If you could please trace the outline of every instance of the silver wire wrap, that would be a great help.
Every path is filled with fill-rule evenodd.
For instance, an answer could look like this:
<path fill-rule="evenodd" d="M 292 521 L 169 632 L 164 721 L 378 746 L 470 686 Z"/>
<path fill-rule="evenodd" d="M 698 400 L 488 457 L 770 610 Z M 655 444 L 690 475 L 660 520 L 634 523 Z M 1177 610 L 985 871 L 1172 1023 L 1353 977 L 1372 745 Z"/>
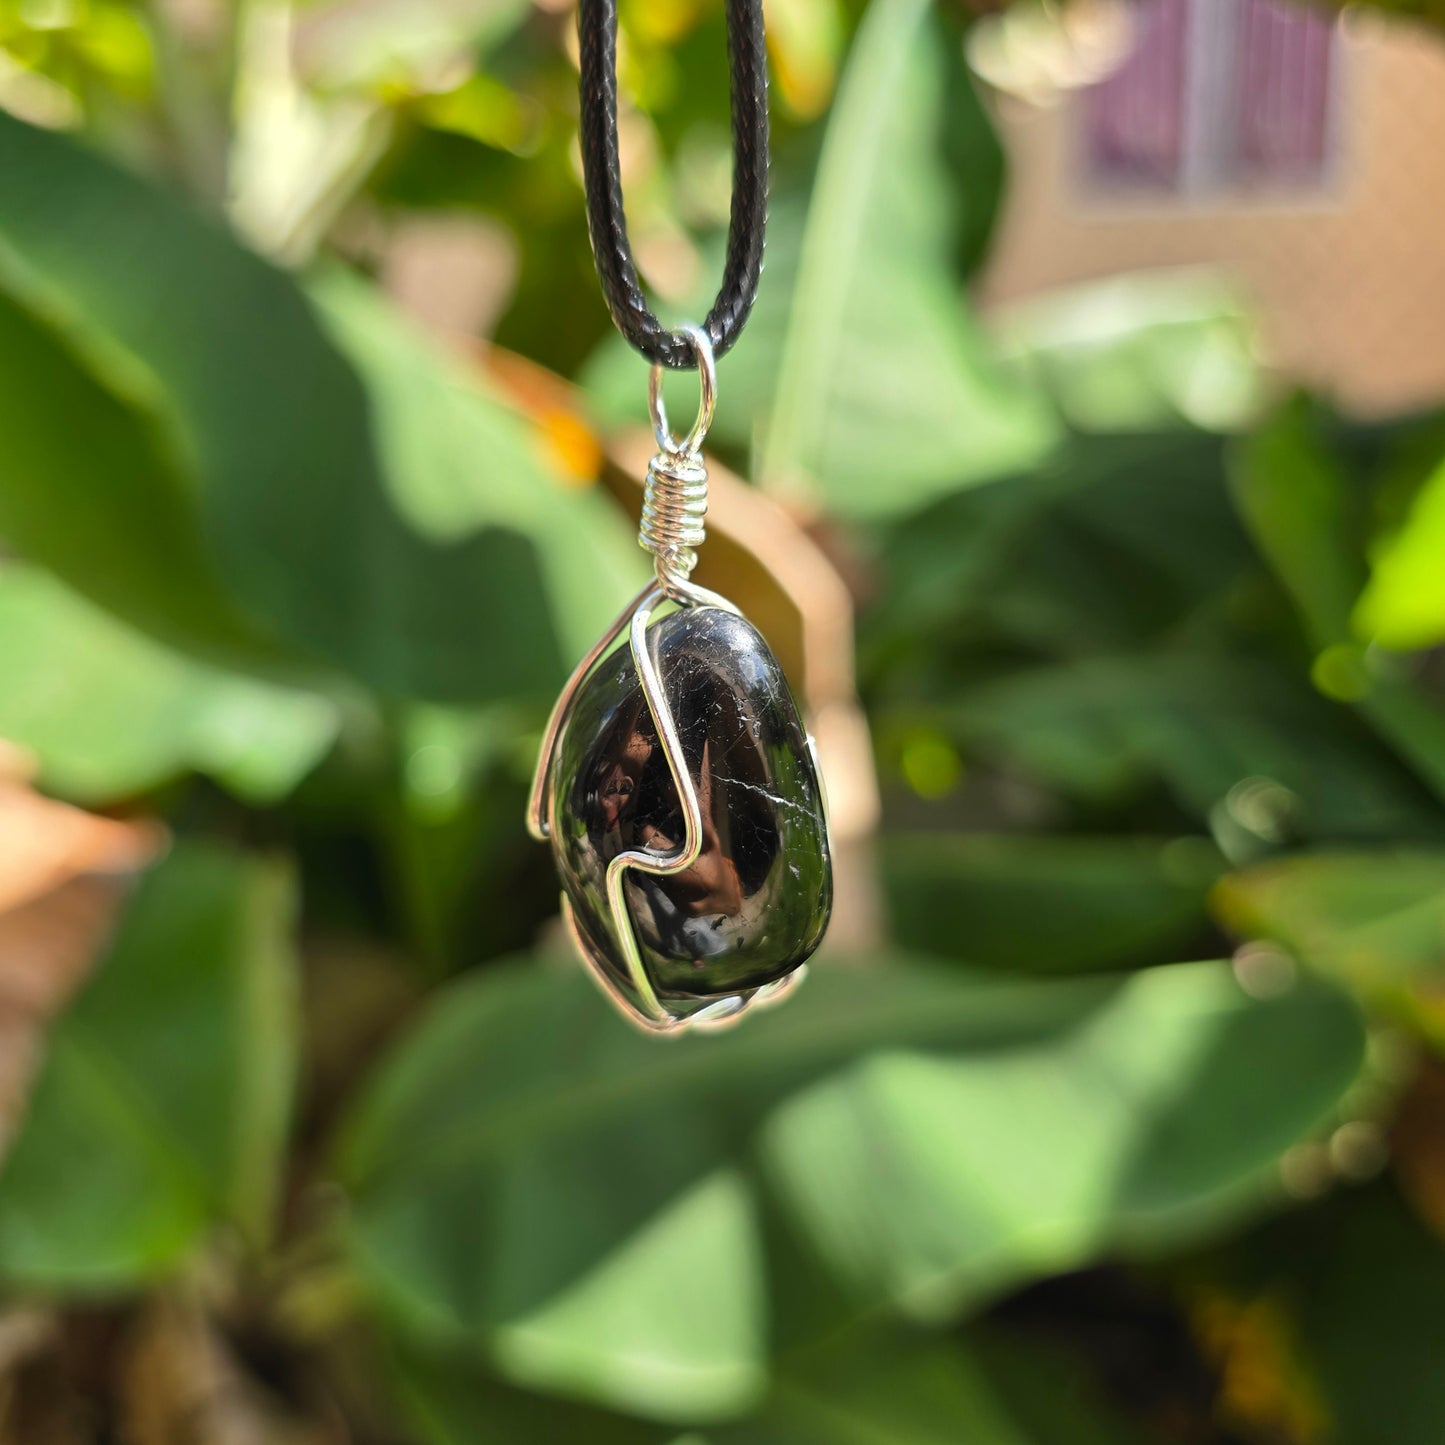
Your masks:
<path fill-rule="evenodd" d="M 698 414 L 689 432 L 680 439 L 671 433 L 661 391 L 662 367 L 654 364 L 649 379 L 649 408 L 660 451 L 649 464 L 638 543 L 654 555 L 656 578 L 631 601 L 575 669 L 554 706 L 545 731 L 527 807 L 527 828 L 539 842 L 552 837 L 549 790 L 553 760 L 574 699 L 599 660 L 624 633 L 673 781 L 685 827 L 684 843 L 666 857 L 635 848 L 612 857 L 605 872 L 608 908 L 616 939 L 625 960 L 631 995 L 612 977 L 607 964 L 578 929 L 570 901 L 562 895 L 562 913 L 581 959 L 602 991 L 632 1024 L 647 1032 L 668 1035 L 728 1028 L 751 1009 L 776 1004 L 803 980 L 806 966 L 759 988 L 710 1000 L 691 1013 L 680 1012 L 677 1000 L 659 998 L 646 971 L 624 890 L 628 869 L 663 877 L 685 872 L 695 864 L 701 847 L 702 817 L 696 786 L 684 762 L 682 746 L 661 677 L 646 641 L 651 616 L 665 602 L 739 612 L 729 600 L 689 581 L 705 534 L 707 475 L 700 449 L 713 417 L 716 398 L 716 373 L 712 343 L 700 327 L 683 327 L 696 355 L 701 392 Z"/>
<path fill-rule="evenodd" d="M 696 860 L 702 821 L 696 787 L 681 760 L 681 745 L 665 692 L 645 640 L 652 614 L 667 598 L 662 585 L 649 585 L 632 600 L 579 664 L 558 699 L 548 723 L 533 780 L 526 822 L 533 837 L 541 841 L 552 838 L 549 792 L 552 764 L 575 696 L 602 655 L 625 633 L 647 704 L 655 722 L 683 813 L 686 835 L 682 848 L 665 858 L 630 850 L 611 859 L 606 874 L 607 907 L 633 992 L 630 996 L 611 976 L 607 964 L 577 926 L 571 903 L 563 893 L 561 911 L 579 956 L 599 988 L 630 1023 L 645 1032 L 672 1036 L 729 1028 L 751 1010 L 769 1007 L 785 998 L 806 977 L 806 966 L 759 988 L 711 1000 L 691 1014 L 676 1012 L 676 1002 L 659 998 L 647 974 L 624 893 L 625 875 L 630 867 L 663 877 L 686 869 Z M 684 604 L 715 607 L 736 613 L 738 609 L 726 599 L 688 582 L 682 584 Z"/>
<path fill-rule="evenodd" d="M 689 432 L 680 439 L 671 432 L 662 395 L 662 366 L 654 363 L 649 378 L 649 405 L 654 433 L 660 449 L 648 466 L 639 534 L 639 544 L 654 555 L 658 584 L 672 601 L 684 602 L 690 575 L 697 563 L 697 552 L 706 537 L 705 520 L 708 507 L 707 471 L 700 449 L 713 417 L 716 400 L 716 366 L 711 341 L 701 327 L 682 327 L 695 353 L 701 391 L 698 414 Z"/>

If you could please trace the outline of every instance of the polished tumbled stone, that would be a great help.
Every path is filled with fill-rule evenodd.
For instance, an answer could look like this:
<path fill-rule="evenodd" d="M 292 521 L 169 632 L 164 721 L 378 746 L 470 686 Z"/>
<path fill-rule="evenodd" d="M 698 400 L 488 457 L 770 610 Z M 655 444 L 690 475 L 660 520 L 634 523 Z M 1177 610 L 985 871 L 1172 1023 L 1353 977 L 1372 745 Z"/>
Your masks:
<path fill-rule="evenodd" d="M 682 608 L 649 625 L 646 642 L 659 671 L 703 813 L 703 850 L 695 866 L 674 877 L 657 877 L 630 867 L 626 875 L 627 902 L 648 977 L 660 997 L 706 1000 L 759 987 L 792 973 L 816 949 L 825 931 L 832 903 L 831 870 L 819 779 L 786 680 L 762 637 L 745 619 L 716 607 Z M 575 698 L 554 758 L 550 804 L 554 853 L 578 930 L 624 991 L 631 992 L 625 959 L 613 929 L 605 885 L 606 865 L 621 852 L 641 849 L 664 856 L 680 849 L 685 832 L 678 797 L 626 642 L 597 664 Z"/>

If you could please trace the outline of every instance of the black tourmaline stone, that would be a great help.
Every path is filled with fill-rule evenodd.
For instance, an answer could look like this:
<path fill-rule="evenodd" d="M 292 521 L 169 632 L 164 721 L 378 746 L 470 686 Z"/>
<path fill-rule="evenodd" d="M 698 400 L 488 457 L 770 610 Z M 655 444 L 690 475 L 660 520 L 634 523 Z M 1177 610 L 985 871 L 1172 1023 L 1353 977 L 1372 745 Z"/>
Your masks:
<path fill-rule="evenodd" d="M 703 814 L 703 850 L 695 867 L 669 878 L 628 869 L 626 895 L 640 950 L 653 987 L 665 999 L 709 999 L 763 986 L 792 972 L 817 948 L 828 922 L 832 899 L 831 871 L 820 785 L 786 680 L 762 637 L 747 620 L 718 608 L 698 607 L 677 610 L 648 627 L 647 640 L 666 692 Z M 553 759 L 551 807 L 553 848 L 578 928 L 624 990 L 631 991 L 623 953 L 612 928 L 604 881 L 609 861 L 623 851 L 643 849 L 665 856 L 681 847 L 685 832 L 678 797 L 626 642 L 595 667 L 575 699 Z"/>

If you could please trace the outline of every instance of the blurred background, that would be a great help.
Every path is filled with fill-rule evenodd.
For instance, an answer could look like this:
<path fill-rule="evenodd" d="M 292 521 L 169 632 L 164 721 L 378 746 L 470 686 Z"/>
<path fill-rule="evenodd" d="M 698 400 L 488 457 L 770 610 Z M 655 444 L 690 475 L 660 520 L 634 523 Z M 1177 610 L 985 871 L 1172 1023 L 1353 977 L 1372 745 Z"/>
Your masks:
<path fill-rule="evenodd" d="M 569 0 L 0 0 L 0 1440 L 6 1445 L 634 1445 L 1439 1445 L 1445 1426 L 1445 246 L 1445 9 L 1433 0 L 1333 7 L 1307 0 L 768 0 L 775 151 L 767 267 L 754 323 L 721 367 L 711 536 L 699 579 L 735 598 L 773 641 L 818 737 L 832 805 L 840 896 L 830 941 L 794 1002 L 728 1036 L 667 1045 L 630 1034 L 565 953 L 550 855 L 525 837 L 522 807 L 546 711 L 568 671 L 647 573 L 635 540 L 647 368 L 610 330 L 588 254 L 576 139 L 576 18 Z M 720 0 L 622 0 L 621 148 L 630 220 L 643 277 L 669 319 L 698 317 L 717 285 L 729 197 L 728 108 Z"/>

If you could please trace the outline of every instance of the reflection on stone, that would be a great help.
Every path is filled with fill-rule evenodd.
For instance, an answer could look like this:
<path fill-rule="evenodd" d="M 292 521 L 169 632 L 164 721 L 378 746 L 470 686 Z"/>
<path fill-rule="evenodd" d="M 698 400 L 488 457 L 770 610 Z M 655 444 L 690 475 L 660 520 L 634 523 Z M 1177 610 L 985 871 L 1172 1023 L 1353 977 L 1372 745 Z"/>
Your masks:
<path fill-rule="evenodd" d="M 832 885 L 820 786 L 786 681 L 760 634 L 746 620 L 717 608 L 683 608 L 650 625 L 647 636 L 681 738 L 683 758 L 697 789 L 703 822 L 702 852 L 693 867 L 669 878 L 628 870 L 626 896 L 645 966 L 660 997 L 699 1002 L 762 986 L 797 969 L 819 945 L 831 909 Z M 578 693 L 557 747 L 550 802 L 554 853 L 579 930 L 625 991 L 630 992 L 624 955 L 612 928 L 605 883 L 607 864 L 620 853 L 640 848 L 664 857 L 679 850 L 686 834 L 677 796 L 626 642 L 599 663 Z"/>

